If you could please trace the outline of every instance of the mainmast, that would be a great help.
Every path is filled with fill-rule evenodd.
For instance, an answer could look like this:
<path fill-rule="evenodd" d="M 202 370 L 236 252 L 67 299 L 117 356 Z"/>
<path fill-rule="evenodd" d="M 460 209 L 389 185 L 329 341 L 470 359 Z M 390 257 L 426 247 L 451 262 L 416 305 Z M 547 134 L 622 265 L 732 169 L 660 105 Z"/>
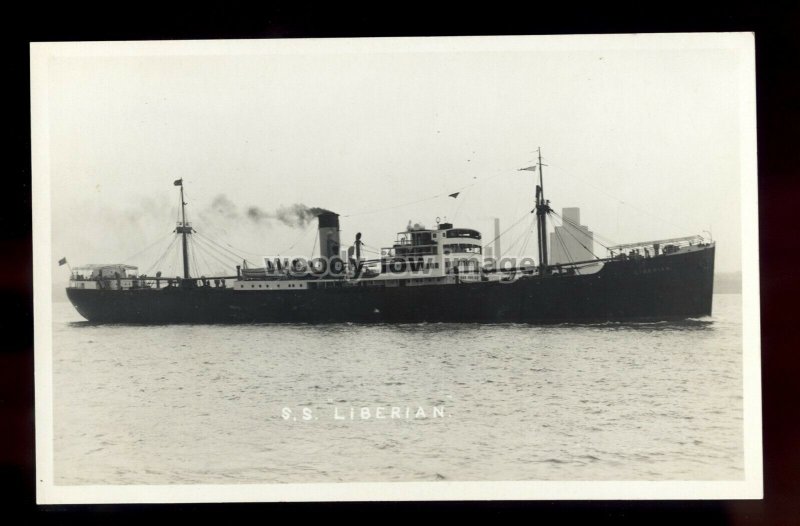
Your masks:
<path fill-rule="evenodd" d="M 540 275 L 546 275 L 548 262 L 547 231 L 546 217 L 550 210 L 549 201 L 545 200 L 543 190 L 543 182 L 541 152 L 540 146 L 538 149 L 538 161 L 539 183 L 536 187 L 536 201 L 537 229 L 539 264 L 539 269 Z"/>
<path fill-rule="evenodd" d="M 174 186 L 180 186 L 181 212 L 181 221 L 176 230 L 176 232 L 182 235 L 183 274 L 184 280 L 189 278 L 188 240 L 187 235 L 191 233 L 191 227 L 186 223 L 184 194 L 182 178 L 174 181 Z"/>

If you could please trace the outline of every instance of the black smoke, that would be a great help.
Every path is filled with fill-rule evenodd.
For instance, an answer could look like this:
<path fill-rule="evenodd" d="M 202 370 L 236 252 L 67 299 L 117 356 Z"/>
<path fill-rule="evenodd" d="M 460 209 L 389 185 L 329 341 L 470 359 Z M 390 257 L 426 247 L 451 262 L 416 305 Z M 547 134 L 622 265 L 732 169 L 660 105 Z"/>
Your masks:
<path fill-rule="evenodd" d="M 290 205 L 284 205 L 273 211 L 266 211 L 256 206 L 250 206 L 240 213 L 240 208 L 225 195 L 219 195 L 214 198 L 210 207 L 210 211 L 214 216 L 228 220 L 238 220 L 244 218 L 254 223 L 265 226 L 271 226 L 275 223 L 293 228 L 304 228 L 319 215 L 331 211 L 318 207 L 311 207 L 301 203 L 297 203 Z"/>
<path fill-rule="evenodd" d="M 319 215 L 330 211 L 317 207 L 309 207 L 303 204 L 297 203 L 289 206 L 281 206 L 273 213 L 264 215 L 259 209 L 253 207 L 248 210 L 248 216 L 252 218 L 260 218 L 264 216 L 268 218 L 277 220 L 284 225 L 294 228 L 304 228 Z"/>

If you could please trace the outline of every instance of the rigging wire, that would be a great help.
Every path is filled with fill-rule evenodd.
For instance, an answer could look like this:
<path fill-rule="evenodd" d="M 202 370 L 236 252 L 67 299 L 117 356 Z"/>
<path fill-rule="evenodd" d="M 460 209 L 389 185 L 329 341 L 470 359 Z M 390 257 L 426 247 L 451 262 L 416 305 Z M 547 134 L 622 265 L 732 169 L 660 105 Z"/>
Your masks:
<path fill-rule="evenodd" d="M 528 231 L 533 228 L 533 223 L 531 226 L 524 229 L 524 230 L 514 241 L 499 257 L 503 257 L 507 254 L 523 239 L 529 239 Z M 532 223 L 535 221 L 535 216 L 531 218 Z"/>
<path fill-rule="evenodd" d="M 178 250 L 174 250 L 171 264 L 169 268 L 170 270 L 170 274 L 172 274 L 177 275 L 178 263 L 180 249 Z M 178 236 L 176 236 L 176 241 L 178 238 Z"/>
<path fill-rule="evenodd" d="M 203 247 L 209 250 L 206 254 L 212 259 L 222 266 L 222 270 L 229 268 L 234 265 L 221 259 L 216 255 L 212 252 L 210 251 L 209 247 Z"/>
<path fill-rule="evenodd" d="M 238 253 L 230 249 L 249 254 L 256 254 L 236 247 L 228 243 L 224 243 L 231 248 L 227 248 L 210 238 L 195 231 L 195 234 L 205 243 L 201 246 L 199 240 L 196 242 L 192 239 L 192 256 L 196 271 L 198 271 L 198 264 L 194 253 L 199 246 L 206 250 L 213 250 L 212 244 L 223 251 L 215 250 L 216 254 L 225 258 L 233 258 L 225 253 L 232 254 L 237 262 L 241 260 L 253 264 Z M 440 198 L 451 195 L 451 194 L 440 193 L 432 196 L 387 207 L 383 207 L 361 212 L 350 214 L 343 214 L 342 217 L 352 217 L 392 210 Z M 554 166 L 558 170 L 587 184 L 596 188 L 612 199 L 624 205 L 627 204 L 633 208 L 639 210 L 667 223 L 673 224 L 647 211 L 625 202 L 609 193 L 603 188 L 583 180 L 571 174 L 567 173 L 559 166 Z M 456 192 L 465 192 L 471 188 L 509 173 L 503 170 L 491 176 L 475 181 L 455 189 Z M 489 242 L 484 245 L 484 248 L 492 244 L 522 222 L 529 212 L 527 212 L 521 218 Z M 300 242 L 310 227 L 313 223 L 309 222 L 290 247 L 281 252 L 285 252 L 291 250 Z M 567 223 L 581 231 L 575 223 L 569 219 L 562 217 L 554 211 L 550 212 L 560 219 L 563 227 Z M 564 229 L 583 247 L 598 259 L 597 255 L 587 247 L 573 234 L 569 228 Z M 167 248 L 165 252 L 153 266 L 154 267 L 158 266 L 166 256 L 166 254 L 175 243 L 175 238 Z M 148 250 L 163 240 L 163 237 L 141 251 L 132 257 L 135 257 Z M 463 205 L 464 200 L 462 195 L 462 199 L 457 205 L 453 217 L 457 216 Z M 380 251 L 366 245 L 362 243 L 362 247 L 367 251 L 379 254 Z M 503 256 L 520 242 L 521 237 L 515 240 L 510 247 L 503 252 Z M 319 236 L 317 231 L 312 248 L 312 258 L 316 248 Z M 207 254 L 219 263 L 225 263 L 212 253 Z M 179 206 L 176 212 L 178 224 L 181 220 L 181 211 Z M 526 237 L 522 250 L 526 249 L 531 237 Z M 564 247 L 564 241 L 560 235 L 556 232 L 558 240 Z M 603 243 L 599 240 L 595 241 L 608 250 L 608 246 Z M 595 233 L 596 236 L 612 243 L 610 239 L 606 238 Z M 548 159 L 549 166 L 553 166 Z M 207 259 L 204 263 L 208 265 Z M 203 251 L 200 256 L 203 257 Z M 527 235 L 528 229 L 525 230 Z M 176 261 L 173 265 L 177 265 Z"/>
<path fill-rule="evenodd" d="M 362 241 L 361 244 L 362 250 L 365 249 L 377 250 L 377 248 L 370 245 Z"/>
<path fill-rule="evenodd" d="M 554 235 L 568 260 L 569 263 L 574 263 L 574 259 L 572 257 L 559 231 L 554 229 Z"/>
<path fill-rule="evenodd" d="M 202 274 L 197 263 L 196 255 L 195 242 L 192 236 L 189 236 L 188 241 L 189 241 L 188 245 L 192 248 L 190 249 L 191 260 L 194 264 L 194 272 L 195 276 L 201 276 Z M 188 251 L 188 246 L 187 249 Z"/>
<path fill-rule="evenodd" d="M 221 245 L 208 236 L 207 236 L 196 231 L 194 233 L 198 238 L 202 239 L 208 243 L 213 244 L 221 250 L 234 256 L 238 259 L 245 259 L 241 255 Z"/>
<path fill-rule="evenodd" d="M 581 228 L 572 221 L 568 219 L 561 216 L 554 211 L 551 210 L 550 213 L 561 219 L 562 223 L 562 227 L 566 223 L 570 225 L 575 229 L 579 231 L 583 232 Z M 591 239 L 602 246 L 608 250 L 610 250 L 610 248 L 604 244 L 597 240 Z M 572 235 L 580 244 L 580 242 L 571 231 L 573 229 L 565 228 L 566 231 Z M 593 255 L 595 255 L 593 251 L 589 250 Z M 584 235 L 588 237 L 588 233 Z M 582 246 L 586 247 L 581 243 Z"/>
<path fill-rule="evenodd" d="M 608 249 L 608 247 L 600 241 L 601 239 L 610 245 L 614 245 L 618 243 L 596 232 L 594 232 L 592 237 L 588 236 L 590 235 L 584 231 L 581 225 L 568 218 L 559 216 L 562 220 L 562 223 L 565 222 L 571 225 L 576 230 L 583 234 L 587 239 L 591 239 L 599 244 L 604 247 Z M 552 213 L 557 214 L 553 211 Z M 595 237 L 598 238 L 600 239 L 595 239 Z"/>
<path fill-rule="evenodd" d="M 203 244 L 199 245 L 208 252 L 205 252 L 216 261 L 226 267 L 231 267 L 243 261 L 223 252 L 212 245 L 206 239 L 198 238 L 196 242 Z M 254 263 L 248 262 L 254 265 Z"/>
<path fill-rule="evenodd" d="M 364 215 L 368 215 L 380 212 L 391 210 L 429 201 L 443 197 L 449 194 L 438 194 L 433 196 L 389 207 L 383 207 L 363 212 L 358 212 L 358 213 L 342 215 L 342 217 L 346 217 L 346 218 Z"/>
<path fill-rule="evenodd" d="M 529 242 L 532 238 L 533 236 L 533 232 L 535 224 L 535 221 L 532 221 L 530 227 L 527 232 L 527 235 L 525 236 L 525 240 L 520 250 L 520 255 L 524 256 L 525 251 Z"/>
<path fill-rule="evenodd" d="M 157 270 L 157 267 L 161 265 L 162 261 L 164 261 L 167 255 L 175 244 L 178 239 L 176 235 L 164 251 L 161 256 L 157 259 L 155 263 L 150 266 L 147 270 L 146 274 L 150 274 L 153 271 Z"/>
<path fill-rule="evenodd" d="M 174 274 L 177 276 L 182 276 L 182 248 L 180 247 L 174 252 Z"/>
<path fill-rule="evenodd" d="M 205 222 L 207 221 L 202 218 L 200 224 L 202 224 L 204 229 L 215 231 L 217 233 L 226 238 L 230 235 L 227 229 L 223 227 L 219 227 L 210 222 Z M 251 252 L 251 251 L 242 249 L 233 245 L 229 243 L 225 242 L 224 244 L 229 248 L 244 254 L 248 254 L 254 256 L 261 257 L 263 254 Z M 195 234 L 200 234 L 196 231 L 195 229 Z"/>
<path fill-rule="evenodd" d="M 247 254 L 252 256 L 261 257 L 264 255 L 262 254 L 244 250 L 236 247 L 228 243 L 225 243 L 226 246 L 230 248 L 238 251 L 242 253 Z"/>
<path fill-rule="evenodd" d="M 487 247 L 492 244 L 501 237 L 525 219 L 531 212 L 527 212 L 509 227 L 489 242 L 483 245 L 482 252 Z"/>
<path fill-rule="evenodd" d="M 201 247 L 199 247 L 199 241 L 192 239 L 195 246 L 194 251 L 197 255 L 198 254 L 203 263 L 210 274 L 214 274 L 214 272 L 211 265 L 209 265 L 207 260 L 205 256 L 205 252 L 202 250 L 196 250 Z"/>
<path fill-rule="evenodd" d="M 451 194 L 440 193 L 433 196 L 404 203 L 388 207 L 383 207 L 361 212 L 350 214 L 343 214 L 342 217 L 351 217 L 376 213 L 396 209 L 431 200 L 451 195 Z M 201 239 L 235 256 L 237 262 L 240 260 L 254 264 L 238 253 L 230 249 L 233 249 L 241 253 L 245 253 L 253 255 L 257 254 L 234 246 L 229 243 L 225 243 L 228 248 L 218 243 L 209 237 L 199 233 L 195 229 L 194 233 Z M 463 192 L 477 185 L 487 182 L 503 175 L 509 174 L 506 170 L 501 170 L 495 174 L 456 188 L 455 191 L 459 193 Z M 309 222 L 290 247 L 281 252 L 285 252 L 291 250 L 300 242 L 310 227 L 313 223 Z M 176 223 L 181 223 L 182 219 L 181 212 L 181 206 L 176 207 Z M 317 245 L 318 239 L 318 232 L 317 230 L 312 248 L 312 258 Z M 490 244 L 503 235 L 520 222 L 521 219 L 489 243 Z M 458 203 L 454 216 L 457 215 L 463 205 L 464 199 Z M 140 252 L 137 256 L 164 239 L 162 238 L 156 242 Z M 201 221 L 206 226 L 219 230 L 216 226 L 207 224 L 203 221 Z M 199 244 L 192 241 L 192 247 L 195 251 Z M 161 262 L 162 257 L 152 267 L 158 266 Z M 174 239 L 167 249 L 167 252 L 174 243 Z M 177 267 L 177 261 L 173 261 L 173 267 Z M 209 245 L 204 245 L 205 249 L 210 249 Z M 197 262 L 195 257 L 194 262 L 196 268 Z M 380 253 L 377 249 L 374 253 L 378 254 Z M 186 200 L 186 195 L 184 192 L 184 200 Z"/>
<path fill-rule="evenodd" d="M 310 256 L 310 258 L 313 258 L 314 257 L 314 253 L 316 249 L 317 243 L 317 241 L 319 237 L 319 230 L 317 230 L 317 233 L 316 233 Z"/>
<path fill-rule="evenodd" d="M 233 255 L 231 253 L 224 251 L 220 248 L 210 242 L 208 238 L 198 237 L 197 239 L 198 243 L 202 243 L 203 249 L 216 254 L 224 260 L 237 262 L 242 261 L 239 256 Z"/>
<path fill-rule="evenodd" d="M 277 255 L 281 255 L 281 253 L 290 251 L 294 249 L 295 247 L 302 239 L 307 233 L 309 229 L 314 223 L 310 220 L 307 225 L 303 229 L 292 244 L 291 246 L 284 250 L 277 253 Z"/>
<path fill-rule="evenodd" d="M 594 184 L 566 171 L 558 165 L 554 165 L 548 160 L 549 166 L 554 167 L 562 173 L 579 181 L 587 185 L 595 188 L 616 202 L 625 206 L 629 206 L 640 212 L 650 216 L 674 227 L 683 230 L 685 229 L 691 231 L 686 225 L 678 225 L 664 218 L 658 216 L 647 210 L 638 207 L 611 194 L 601 186 Z"/>
<path fill-rule="evenodd" d="M 511 172 L 502 169 L 495 174 L 486 178 L 481 179 L 467 185 L 461 188 L 456 190 L 458 193 L 462 193 L 466 195 L 466 196 L 470 195 L 468 191 L 475 186 L 492 180 L 502 175 L 509 175 Z M 462 200 L 458 203 L 454 212 L 452 216 L 451 222 L 455 222 L 456 217 L 457 217 L 462 207 L 465 200 L 462 195 L 458 197 L 462 197 Z M 448 194 L 449 197 L 452 194 Z"/>
<path fill-rule="evenodd" d="M 224 274 L 241 262 L 237 261 L 231 263 L 231 262 L 216 256 L 209 247 L 205 246 L 198 238 L 197 242 L 202 250 L 200 253 L 207 265 L 211 274 Z M 219 266 L 219 271 L 215 271 L 212 265 L 204 258 L 209 257 L 210 259 Z"/>
<path fill-rule="evenodd" d="M 233 249 L 232 253 L 236 254 L 237 258 L 244 259 L 239 253 L 259 257 L 263 257 L 263 253 L 256 253 L 233 245 L 227 242 L 221 242 L 230 249 Z M 202 219 L 200 224 L 202 224 L 204 229 L 213 231 L 225 237 L 230 236 L 226 228 L 219 227 L 212 223 Z M 302 229 L 302 230 L 290 247 L 280 252 L 279 254 L 293 249 L 302 239 L 314 222 L 309 220 Z M 196 231 L 195 229 L 195 234 L 200 234 Z M 208 236 L 205 237 L 212 239 Z"/>
<path fill-rule="evenodd" d="M 559 242 L 570 264 L 574 264 L 575 262 L 568 249 L 558 229 L 554 229 L 554 233 L 556 238 Z M 574 271 L 578 274 L 580 274 L 579 267 L 573 266 Z M 563 227 L 563 220 L 562 225 Z"/>
<path fill-rule="evenodd" d="M 503 251 L 504 252 L 500 255 L 501 259 L 503 257 L 513 249 L 522 237 L 523 236 L 518 236 L 514 241 L 507 249 Z"/>
<path fill-rule="evenodd" d="M 466 199 L 469 194 L 468 190 L 462 190 L 458 193 L 462 195 L 457 196 L 456 201 L 460 201 L 455 205 L 455 210 L 451 217 L 451 222 L 454 223 Z"/>
<path fill-rule="evenodd" d="M 557 236 L 561 244 L 570 263 L 573 264 L 572 268 L 576 275 L 581 275 L 581 269 L 578 265 L 574 265 L 575 261 L 569 252 L 564 241 L 559 234 Z"/>
<path fill-rule="evenodd" d="M 454 193 L 460 193 L 476 185 L 486 182 L 502 175 L 507 175 L 505 168 L 496 174 L 483 179 L 477 180 L 469 184 L 453 189 L 448 193 L 441 193 L 428 197 L 392 206 L 378 208 L 362 212 L 358 212 L 349 214 L 342 214 L 341 217 L 352 217 L 377 213 L 379 212 L 392 210 L 440 198 L 449 196 Z"/>
<path fill-rule="evenodd" d="M 573 234 L 572 233 L 569 228 L 564 228 L 565 231 L 572 236 L 575 241 L 577 242 L 592 255 L 595 259 L 599 260 L 602 258 L 600 258 L 590 249 L 585 245 Z M 562 227 L 564 224 L 563 219 L 562 221 Z M 554 214 L 556 213 L 551 211 L 550 213 Z M 556 215 L 558 214 L 555 215 L 560 218 L 561 217 Z"/>
<path fill-rule="evenodd" d="M 249 263 L 253 263 L 242 256 L 223 246 L 216 242 L 212 239 L 207 236 L 195 232 L 197 236 L 210 243 L 214 245 L 220 249 L 233 255 L 237 260 L 237 261 L 241 260 L 246 261 Z"/>
<path fill-rule="evenodd" d="M 123 261 L 130 261 L 138 257 L 144 253 L 158 244 L 162 242 L 170 236 L 175 231 L 171 231 L 166 234 L 135 254 L 124 259 Z"/>

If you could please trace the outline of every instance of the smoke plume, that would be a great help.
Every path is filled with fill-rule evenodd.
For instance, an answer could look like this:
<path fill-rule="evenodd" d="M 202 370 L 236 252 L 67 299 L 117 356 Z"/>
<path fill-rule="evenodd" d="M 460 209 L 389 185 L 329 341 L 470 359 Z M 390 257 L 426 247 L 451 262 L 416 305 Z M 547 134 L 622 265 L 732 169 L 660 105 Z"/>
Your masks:
<path fill-rule="evenodd" d="M 218 195 L 212 202 L 210 210 L 217 217 L 229 220 L 236 220 L 242 217 L 246 218 L 254 223 L 265 226 L 271 226 L 276 223 L 293 228 L 304 228 L 319 215 L 330 211 L 317 207 L 312 207 L 299 203 L 280 207 L 274 211 L 266 211 L 256 206 L 251 206 L 245 209 L 243 213 L 239 213 L 239 209 L 226 195 Z"/>
<path fill-rule="evenodd" d="M 224 195 L 217 195 L 212 202 L 211 208 L 215 213 L 227 219 L 237 219 L 239 216 L 236 205 Z"/>
<path fill-rule="evenodd" d="M 316 207 L 309 207 L 303 204 L 298 203 L 288 206 L 282 206 L 270 216 L 285 225 L 294 228 L 303 228 L 319 215 L 330 211 Z"/>

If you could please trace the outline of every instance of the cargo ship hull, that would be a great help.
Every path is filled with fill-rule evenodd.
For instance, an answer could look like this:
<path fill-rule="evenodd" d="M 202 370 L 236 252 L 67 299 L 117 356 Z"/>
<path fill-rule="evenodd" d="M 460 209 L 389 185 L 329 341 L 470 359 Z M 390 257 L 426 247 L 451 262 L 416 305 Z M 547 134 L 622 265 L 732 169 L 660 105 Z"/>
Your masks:
<path fill-rule="evenodd" d="M 713 244 L 692 251 L 647 258 L 609 260 L 594 274 L 527 276 L 508 282 L 493 280 L 440 285 L 376 287 L 346 281 L 337 287 L 296 290 L 240 290 L 214 287 L 114 290 L 67 288 L 68 297 L 80 314 L 90 322 L 144 324 L 194 323 L 406 323 L 429 322 L 506 323 L 589 323 L 594 322 L 668 320 L 704 317 L 711 315 L 715 248 Z"/>

